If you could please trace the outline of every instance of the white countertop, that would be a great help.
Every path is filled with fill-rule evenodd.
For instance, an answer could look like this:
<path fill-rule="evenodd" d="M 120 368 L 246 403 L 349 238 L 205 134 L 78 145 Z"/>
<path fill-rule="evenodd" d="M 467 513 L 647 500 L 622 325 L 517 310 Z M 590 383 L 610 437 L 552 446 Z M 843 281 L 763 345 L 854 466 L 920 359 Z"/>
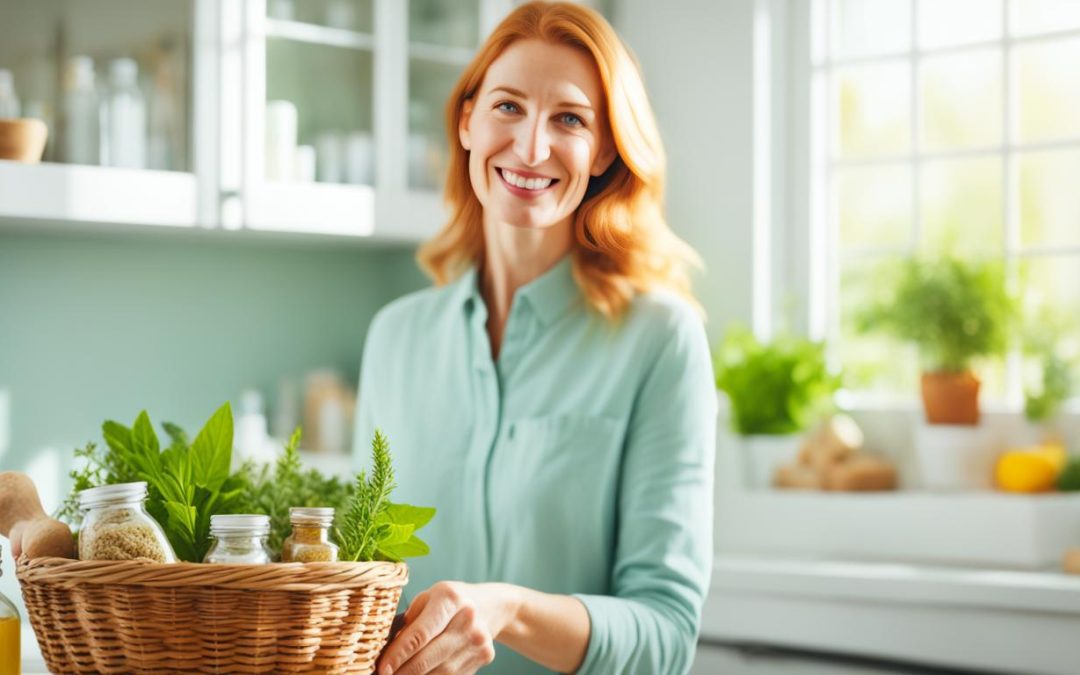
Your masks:
<path fill-rule="evenodd" d="M 870 562 L 814 560 L 721 553 L 716 558 L 712 585 L 703 618 L 702 639 L 764 644 L 900 660 L 916 663 L 1008 673 L 1073 675 L 1080 657 L 1080 577 L 1053 572 L 1028 572 Z"/>

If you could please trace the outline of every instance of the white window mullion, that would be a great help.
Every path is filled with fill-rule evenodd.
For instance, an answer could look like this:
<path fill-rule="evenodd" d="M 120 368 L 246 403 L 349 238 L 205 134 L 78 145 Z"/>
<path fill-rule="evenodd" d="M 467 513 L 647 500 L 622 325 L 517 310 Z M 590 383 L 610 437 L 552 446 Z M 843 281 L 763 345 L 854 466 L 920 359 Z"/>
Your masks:
<path fill-rule="evenodd" d="M 921 169 L 921 162 L 919 138 L 922 124 L 919 112 L 919 73 L 920 65 L 918 49 L 918 36 L 917 32 L 920 0 L 912 0 L 912 7 L 910 23 L 910 49 L 909 56 L 910 78 L 910 133 L 909 150 L 911 158 L 911 186 L 912 228 L 910 245 L 912 254 L 917 253 L 922 235 L 922 229 L 920 205 L 921 191 L 920 183 Z"/>
<path fill-rule="evenodd" d="M 1009 288 L 1015 290 L 1019 288 L 1020 276 L 1018 253 L 1020 249 L 1019 195 L 1013 192 L 1020 186 L 1016 175 L 1013 126 L 1014 106 L 1014 88 L 1012 68 L 1012 37 L 1009 30 L 1010 10 L 1010 0 L 1001 0 L 1004 24 L 1001 44 L 1002 66 L 1002 129 L 1004 149 L 1002 155 L 1002 194 L 1006 282 Z M 1005 369 L 1005 398 L 1010 404 L 1021 405 L 1023 398 L 1023 358 L 1021 345 L 1012 345 L 1006 358 Z"/>

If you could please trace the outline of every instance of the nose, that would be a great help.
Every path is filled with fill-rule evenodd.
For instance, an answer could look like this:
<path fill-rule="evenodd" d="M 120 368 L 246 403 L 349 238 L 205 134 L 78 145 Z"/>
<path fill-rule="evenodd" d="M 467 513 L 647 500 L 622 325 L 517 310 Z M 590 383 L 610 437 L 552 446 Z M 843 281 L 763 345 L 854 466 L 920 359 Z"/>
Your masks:
<path fill-rule="evenodd" d="M 526 166 L 538 166 L 547 160 L 550 155 L 550 138 L 543 120 L 539 118 L 525 119 L 517 128 L 514 143 L 514 151 Z"/>

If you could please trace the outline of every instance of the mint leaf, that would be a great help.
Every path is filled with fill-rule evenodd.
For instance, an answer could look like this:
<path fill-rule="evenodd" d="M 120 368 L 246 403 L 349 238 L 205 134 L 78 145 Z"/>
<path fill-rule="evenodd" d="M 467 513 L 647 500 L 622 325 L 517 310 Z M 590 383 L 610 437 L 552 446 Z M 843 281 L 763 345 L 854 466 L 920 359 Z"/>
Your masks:
<path fill-rule="evenodd" d="M 420 557 L 430 554 L 430 549 L 426 543 L 414 535 L 405 542 L 401 544 L 382 546 L 378 547 L 378 556 L 383 559 L 393 562 L 401 562 L 404 558 L 411 557 Z"/>
<path fill-rule="evenodd" d="M 421 507 L 404 504 L 400 504 L 390 503 L 381 516 L 386 522 L 398 524 L 411 524 L 416 531 L 431 521 L 436 513 L 436 509 L 432 507 Z"/>
<path fill-rule="evenodd" d="M 226 403 L 214 413 L 197 436 L 191 447 L 190 457 L 195 484 L 213 491 L 218 490 L 229 476 L 233 438 L 233 422 L 230 405 Z"/>

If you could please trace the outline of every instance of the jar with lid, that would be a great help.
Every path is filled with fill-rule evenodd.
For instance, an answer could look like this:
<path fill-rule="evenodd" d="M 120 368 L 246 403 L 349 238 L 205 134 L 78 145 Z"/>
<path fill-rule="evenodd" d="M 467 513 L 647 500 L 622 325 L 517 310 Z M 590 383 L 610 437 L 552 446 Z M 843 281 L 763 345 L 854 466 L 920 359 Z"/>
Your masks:
<path fill-rule="evenodd" d="M 294 507 L 289 509 L 292 532 L 285 540 L 282 547 L 282 562 L 337 562 L 338 546 L 330 540 L 329 529 L 333 522 L 335 512 L 333 508 L 319 507 Z"/>
<path fill-rule="evenodd" d="M 266 544 L 270 531 L 270 520 L 268 516 L 255 514 L 239 514 L 235 515 L 211 515 L 210 534 L 213 540 L 203 562 L 215 564 L 265 564 L 271 561 L 271 553 Z"/>
<path fill-rule="evenodd" d="M 82 525 L 78 539 L 79 559 L 84 560 L 128 560 L 144 558 L 160 563 L 176 563 L 176 556 L 162 528 L 146 511 L 145 504 L 147 493 L 147 482 L 128 483 L 100 486 L 79 492 L 80 507 L 84 512 Z"/>
<path fill-rule="evenodd" d="M 20 671 L 20 644 L 21 621 L 16 607 L 4 594 L 0 592 L 0 675 L 18 675 Z M 0 550 L 0 559 L 2 559 L 2 550 Z"/>

